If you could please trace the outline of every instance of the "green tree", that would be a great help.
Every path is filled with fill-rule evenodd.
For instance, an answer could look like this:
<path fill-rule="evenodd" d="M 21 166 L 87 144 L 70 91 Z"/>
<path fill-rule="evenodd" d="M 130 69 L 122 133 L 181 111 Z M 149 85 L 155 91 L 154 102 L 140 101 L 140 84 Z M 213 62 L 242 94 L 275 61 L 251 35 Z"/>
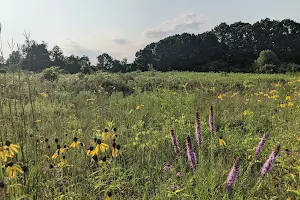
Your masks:
<path fill-rule="evenodd" d="M 278 58 L 275 53 L 271 50 L 264 50 L 260 52 L 259 56 L 255 62 L 256 67 L 259 72 L 266 73 L 272 73 L 277 72 L 277 66 L 279 63 L 280 62 Z"/>

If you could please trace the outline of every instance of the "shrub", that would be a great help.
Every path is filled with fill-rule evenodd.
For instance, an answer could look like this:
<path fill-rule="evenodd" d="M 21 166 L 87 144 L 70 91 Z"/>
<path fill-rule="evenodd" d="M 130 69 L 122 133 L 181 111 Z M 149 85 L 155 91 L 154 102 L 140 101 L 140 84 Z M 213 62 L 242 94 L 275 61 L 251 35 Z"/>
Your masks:
<path fill-rule="evenodd" d="M 61 71 L 59 68 L 60 67 L 53 66 L 48 68 L 47 68 L 43 70 L 42 75 L 42 80 L 54 81 L 58 79 L 58 76 Z"/>

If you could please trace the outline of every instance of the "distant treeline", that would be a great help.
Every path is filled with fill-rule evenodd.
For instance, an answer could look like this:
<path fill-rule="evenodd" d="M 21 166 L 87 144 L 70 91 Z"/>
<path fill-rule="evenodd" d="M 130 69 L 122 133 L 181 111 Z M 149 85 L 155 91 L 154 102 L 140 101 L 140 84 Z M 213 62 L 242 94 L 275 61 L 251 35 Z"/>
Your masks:
<path fill-rule="evenodd" d="M 64 56 L 62 51 L 57 45 L 50 51 L 47 50 L 47 44 L 43 42 L 39 44 L 34 41 L 29 40 L 17 51 L 12 52 L 6 61 L 2 60 L 2 65 L 9 69 L 20 65 L 22 69 L 37 71 L 41 71 L 50 66 L 57 66 L 69 73 L 75 73 L 79 72 L 90 73 L 100 70 L 112 72 L 126 72 L 139 70 L 144 71 L 150 70 L 167 71 L 177 70 L 180 71 L 189 71 L 206 72 L 210 71 L 221 72 L 244 72 L 279 73 L 300 71 L 300 24 L 290 19 L 279 21 L 266 18 L 253 24 L 238 22 L 229 25 L 223 22 L 211 30 L 197 35 L 185 33 L 168 37 L 158 42 L 149 44 L 143 49 L 138 51 L 135 55 L 135 59 L 133 63 L 128 64 L 126 58 L 120 61 L 105 53 L 98 56 L 96 65 L 91 65 L 88 56 Z"/>

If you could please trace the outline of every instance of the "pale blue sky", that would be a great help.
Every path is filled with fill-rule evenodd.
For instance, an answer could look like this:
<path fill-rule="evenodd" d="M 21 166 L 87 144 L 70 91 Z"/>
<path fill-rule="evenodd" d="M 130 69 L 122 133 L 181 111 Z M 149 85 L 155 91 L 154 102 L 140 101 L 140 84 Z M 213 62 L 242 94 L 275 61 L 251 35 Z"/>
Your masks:
<path fill-rule="evenodd" d="M 131 62 L 134 58 L 135 52 L 150 42 L 157 41 L 167 36 L 182 32 L 199 33 L 210 29 L 222 22 L 232 23 L 238 21 L 250 22 L 251 23 L 267 17 L 280 20 L 287 18 L 300 22 L 300 0 L 253 0 L 249 1 L 243 0 L 143 0 L 87 0 L 85 1 L 73 0 L 1 0 L 0 15 L 0 21 L 2 24 L 2 40 L 5 57 L 10 51 L 7 42 L 13 38 L 16 42 L 23 43 L 24 39 L 24 30 L 31 32 L 31 38 L 39 42 L 43 40 L 49 44 L 49 50 L 56 44 L 60 46 L 66 55 L 73 53 L 80 56 L 84 54 L 89 56 L 92 61 L 95 61 L 95 57 L 104 52 L 111 54 L 114 57 L 120 59 L 127 57 Z"/>

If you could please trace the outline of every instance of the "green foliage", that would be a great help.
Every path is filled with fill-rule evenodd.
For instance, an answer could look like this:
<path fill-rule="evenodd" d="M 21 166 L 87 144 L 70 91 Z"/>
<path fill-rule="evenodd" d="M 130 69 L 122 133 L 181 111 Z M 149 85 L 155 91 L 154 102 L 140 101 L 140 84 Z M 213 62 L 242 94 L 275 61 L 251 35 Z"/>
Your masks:
<path fill-rule="evenodd" d="M 59 73 L 61 72 L 59 68 L 60 67 L 53 66 L 48 68 L 47 68 L 43 70 L 42 75 L 42 80 L 54 81 L 58 79 Z"/>

